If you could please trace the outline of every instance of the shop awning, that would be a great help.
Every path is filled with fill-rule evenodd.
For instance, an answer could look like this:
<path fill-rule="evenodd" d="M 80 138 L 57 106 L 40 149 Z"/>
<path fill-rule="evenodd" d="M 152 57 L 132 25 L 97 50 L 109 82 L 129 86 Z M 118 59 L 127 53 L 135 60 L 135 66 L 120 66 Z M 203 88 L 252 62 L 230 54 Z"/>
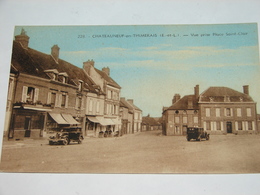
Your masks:
<path fill-rule="evenodd" d="M 81 124 L 75 120 L 72 116 L 73 115 L 67 114 L 61 114 L 62 116 L 69 124 L 74 125 Z"/>
<path fill-rule="evenodd" d="M 102 126 L 106 126 L 110 124 L 108 123 L 107 122 L 103 117 L 89 117 L 91 116 L 87 117 L 91 122 L 98 123 L 102 125 Z"/>
<path fill-rule="evenodd" d="M 105 119 L 106 123 L 109 125 L 115 125 L 115 123 L 112 119 L 106 118 Z"/>
<path fill-rule="evenodd" d="M 112 120 L 116 125 L 120 125 L 121 123 L 121 121 L 117 119 L 112 119 Z"/>
<path fill-rule="evenodd" d="M 53 119 L 54 120 L 59 124 L 67 124 L 65 125 L 69 124 L 71 124 L 67 122 L 61 115 L 62 114 L 53 113 L 49 113 L 49 114 Z"/>

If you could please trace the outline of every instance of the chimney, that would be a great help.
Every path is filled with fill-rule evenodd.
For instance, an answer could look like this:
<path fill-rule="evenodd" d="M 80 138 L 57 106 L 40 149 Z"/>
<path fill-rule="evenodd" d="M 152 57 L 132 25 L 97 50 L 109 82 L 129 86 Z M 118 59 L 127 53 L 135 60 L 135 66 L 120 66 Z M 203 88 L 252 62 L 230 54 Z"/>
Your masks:
<path fill-rule="evenodd" d="M 132 105 L 134 101 L 133 99 L 132 99 L 128 99 L 127 101 L 131 103 Z"/>
<path fill-rule="evenodd" d="M 244 94 L 250 95 L 249 94 L 249 86 L 248 85 L 244 85 L 243 88 L 243 90 Z"/>
<path fill-rule="evenodd" d="M 87 73 L 87 74 L 91 76 L 91 69 L 94 68 L 94 63 L 96 63 L 92 60 L 94 59 L 90 60 L 89 60 L 85 62 L 83 62 L 83 68 Z"/>
<path fill-rule="evenodd" d="M 110 68 L 108 67 L 103 67 L 102 70 L 104 72 L 109 76 L 110 76 Z"/>
<path fill-rule="evenodd" d="M 54 45 L 51 49 L 51 54 L 55 61 L 58 62 L 59 57 L 59 53 L 60 47 L 59 49 L 58 45 Z"/>
<path fill-rule="evenodd" d="M 29 36 L 26 35 L 26 31 L 23 29 L 22 28 L 21 33 L 22 34 L 15 36 L 15 41 L 21 42 L 20 43 L 24 49 L 28 49 L 29 40 Z"/>
<path fill-rule="evenodd" d="M 175 94 L 172 100 L 172 104 L 176 103 L 181 97 L 180 94 Z"/>
<path fill-rule="evenodd" d="M 196 85 L 194 88 L 194 94 L 196 99 L 198 99 L 199 95 L 199 85 Z"/>
<path fill-rule="evenodd" d="M 188 109 L 193 109 L 193 101 L 192 96 L 189 96 L 188 99 Z"/>

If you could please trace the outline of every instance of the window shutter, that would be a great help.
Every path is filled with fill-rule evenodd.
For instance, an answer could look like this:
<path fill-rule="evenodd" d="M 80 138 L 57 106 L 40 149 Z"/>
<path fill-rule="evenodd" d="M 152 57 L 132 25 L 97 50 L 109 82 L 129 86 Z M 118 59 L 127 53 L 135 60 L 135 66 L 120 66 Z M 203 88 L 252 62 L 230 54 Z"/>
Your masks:
<path fill-rule="evenodd" d="M 230 112 L 232 113 L 230 113 L 232 117 L 233 115 L 233 108 L 230 108 Z"/>
<path fill-rule="evenodd" d="M 228 116 L 227 115 L 226 109 L 228 108 L 224 108 L 224 116 Z"/>
<path fill-rule="evenodd" d="M 55 100 L 55 107 L 58 107 L 59 103 L 59 94 L 56 93 Z"/>
<path fill-rule="evenodd" d="M 223 132 L 224 128 L 224 124 L 222 120 L 221 122 L 221 129 Z"/>
<path fill-rule="evenodd" d="M 27 98 L 28 87 L 27 86 L 23 86 L 22 97 L 22 102 L 26 102 Z"/>
<path fill-rule="evenodd" d="M 33 101 L 35 104 L 38 100 L 39 92 L 39 88 L 35 88 L 34 100 Z"/>
<path fill-rule="evenodd" d="M 248 130 L 248 121 L 246 121 L 245 124 L 245 130 Z"/>
<path fill-rule="evenodd" d="M 65 108 L 68 108 L 68 95 L 66 95 L 65 106 Z"/>
<path fill-rule="evenodd" d="M 58 107 L 61 107 L 62 99 L 62 94 L 58 94 Z"/>
<path fill-rule="evenodd" d="M 235 130 L 238 130 L 238 122 L 236 120 L 235 125 Z"/>
<path fill-rule="evenodd" d="M 78 97 L 76 97 L 75 108 L 76 110 L 78 107 L 79 101 Z"/>
<path fill-rule="evenodd" d="M 48 91 L 47 100 L 47 104 L 51 104 L 51 94 L 53 93 L 49 92 Z"/>
<path fill-rule="evenodd" d="M 81 98 L 81 103 L 80 108 L 83 109 L 84 109 L 84 97 Z"/>

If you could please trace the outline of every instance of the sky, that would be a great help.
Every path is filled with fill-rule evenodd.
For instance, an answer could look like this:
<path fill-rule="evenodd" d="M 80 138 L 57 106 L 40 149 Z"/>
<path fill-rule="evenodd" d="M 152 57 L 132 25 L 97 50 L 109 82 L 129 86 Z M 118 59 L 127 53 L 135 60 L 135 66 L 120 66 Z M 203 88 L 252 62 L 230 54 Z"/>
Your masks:
<path fill-rule="evenodd" d="M 195 85 L 200 85 L 200 93 L 212 86 L 225 86 L 243 92 L 243 85 L 249 85 L 249 92 L 251 97 L 257 102 L 258 114 L 260 110 L 260 89 L 258 86 L 260 69 L 259 66 L 259 54 L 257 24 L 251 23 L 247 24 L 184 25 L 149 25 L 109 26 L 17 26 L 14 30 L 14 35 L 20 34 L 22 27 L 30 38 L 28 47 L 50 55 L 52 45 L 57 44 L 60 48 L 60 58 L 82 68 L 83 62 L 92 59 L 95 61 L 95 67 L 101 69 L 104 67 L 109 67 L 111 77 L 122 87 L 121 92 L 121 97 L 128 99 L 134 99 L 134 104 L 143 111 L 143 116 L 149 115 L 157 118 L 161 116 L 163 107 L 171 106 L 173 96 L 177 93 L 182 96 L 193 94 Z"/>

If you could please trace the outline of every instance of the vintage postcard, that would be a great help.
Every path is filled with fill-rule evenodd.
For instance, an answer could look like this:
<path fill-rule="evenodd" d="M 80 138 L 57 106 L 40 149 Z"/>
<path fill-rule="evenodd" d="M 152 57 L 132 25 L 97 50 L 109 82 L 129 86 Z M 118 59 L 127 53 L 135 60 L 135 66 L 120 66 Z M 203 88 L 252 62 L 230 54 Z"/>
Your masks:
<path fill-rule="evenodd" d="M 260 117 L 259 56 L 257 23 L 239 23 L 237 24 L 168 25 L 68 26 L 16 26 L 14 30 L 6 111 L 0 168 L 1 172 L 46 173 L 194 173 L 260 173 Z"/>

